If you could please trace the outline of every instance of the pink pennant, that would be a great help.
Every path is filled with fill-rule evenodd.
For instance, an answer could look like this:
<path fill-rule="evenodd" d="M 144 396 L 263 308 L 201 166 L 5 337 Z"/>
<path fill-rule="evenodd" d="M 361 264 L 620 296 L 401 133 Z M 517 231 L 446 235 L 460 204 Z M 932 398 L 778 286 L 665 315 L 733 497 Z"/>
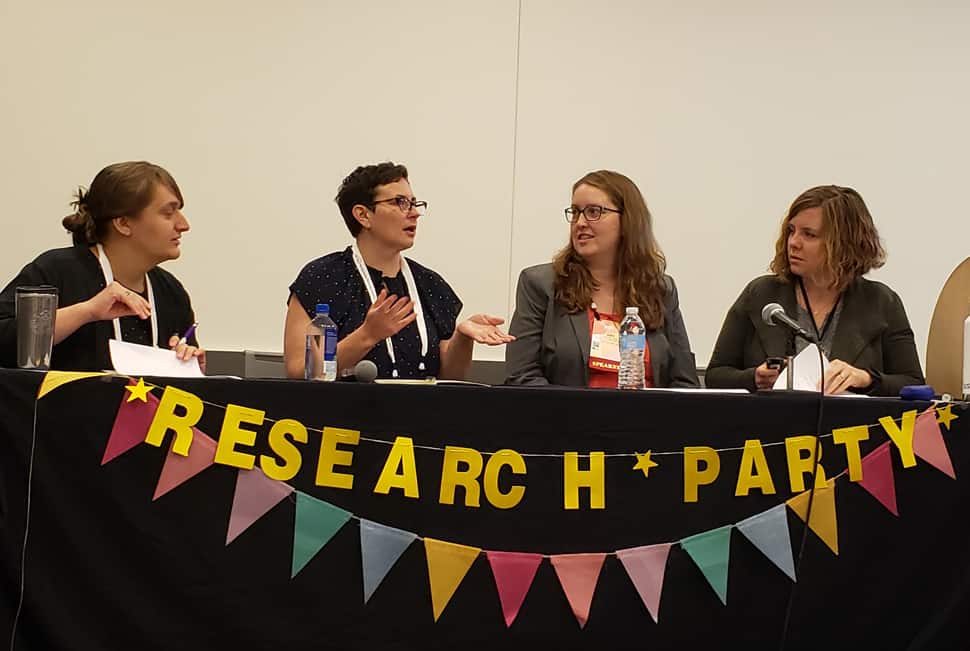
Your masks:
<path fill-rule="evenodd" d="M 534 579 L 537 570 L 542 558 L 542 554 L 486 551 L 486 555 L 492 569 L 501 602 L 506 625 L 510 627 L 514 621 Z"/>
<path fill-rule="evenodd" d="M 156 488 L 153 501 L 209 467 L 214 463 L 216 447 L 216 441 L 193 427 L 193 437 L 188 456 L 177 455 L 169 449 Z"/>
<path fill-rule="evenodd" d="M 292 493 L 294 489 L 286 483 L 270 479 L 257 467 L 250 470 L 240 469 L 238 473 L 226 540 L 227 545 L 248 528 L 277 504 Z"/>
<path fill-rule="evenodd" d="M 887 441 L 861 459 L 863 477 L 859 484 L 871 494 L 894 515 L 898 516 L 894 476 L 890 451 L 890 441 Z"/>
<path fill-rule="evenodd" d="M 913 450 L 916 455 L 951 478 L 956 479 L 950 456 L 943 438 L 937 418 L 935 409 L 931 407 L 918 416 L 916 422 L 913 437 Z"/>
<path fill-rule="evenodd" d="M 582 629 L 587 622 L 594 592 L 605 557 L 605 553 L 586 553 L 584 554 L 568 554 L 552 556 L 550 561 L 556 572 L 573 612 Z"/>
<path fill-rule="evenodd" d="M 666 565 L 671 543 L 666 543 L 621 550 L 617 551 L 617 556 L 622 563 L 654 621 L 658 623 L 658 612 Z"/>
<path fill-rule="evenodd" d="M 159 405 L 159 400 L 152 394 L 147 394 L 147 403 L 137 400 L 127 403 L 128 391 L 122 397 L 101 463 L 104 465 L 143 442 Z M 132 380 L 129 384 L 136 384 Z"/>

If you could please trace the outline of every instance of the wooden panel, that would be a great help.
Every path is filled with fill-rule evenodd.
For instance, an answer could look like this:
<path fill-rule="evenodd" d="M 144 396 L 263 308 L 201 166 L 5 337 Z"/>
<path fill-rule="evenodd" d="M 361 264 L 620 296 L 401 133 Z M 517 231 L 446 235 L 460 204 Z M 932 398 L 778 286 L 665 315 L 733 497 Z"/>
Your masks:
<path fill-rule="evenodd" d="M 962 395 L 963 335 L 963 324 L 970 311 L 970 258 L 966 258 L 951 274 L 945 284 L 937 301 L 931 322 L 927 346 L 926 361 L 926 375 L 928 384 L 932 385 L 937 393 L 949 393 L 954 396 Z"/>

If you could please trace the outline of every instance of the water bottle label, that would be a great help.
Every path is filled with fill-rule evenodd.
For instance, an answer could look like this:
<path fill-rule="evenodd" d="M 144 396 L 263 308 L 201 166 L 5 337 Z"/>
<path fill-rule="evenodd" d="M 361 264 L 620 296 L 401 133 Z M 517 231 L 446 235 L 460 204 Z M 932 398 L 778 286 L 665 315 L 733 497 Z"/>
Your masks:
<path fill-rule="evenodd" d="M 338 339 L 336 330 L 332 328 L 328 328 L 325 330 L 324 361 L 331 361 L 336 358 L 337 340 Z"/>
<path fill-rule="evenodd" d="M 624 334 L 620 340 L 620 349 L 621 353 L 636 350 L 644 350 L 646 346 L 646 338 L 645 334 Z"/>

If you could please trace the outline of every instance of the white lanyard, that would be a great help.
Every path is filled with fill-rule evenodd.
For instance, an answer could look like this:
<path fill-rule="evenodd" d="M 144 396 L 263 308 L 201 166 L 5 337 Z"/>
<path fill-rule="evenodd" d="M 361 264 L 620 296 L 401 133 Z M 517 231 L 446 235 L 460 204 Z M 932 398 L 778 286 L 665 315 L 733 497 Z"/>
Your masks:
<path fill-rule="evenodd" d="M 418 369 L 425 370 L 425 365 L 424 361 L 428 351 L 428 342 L 427 327 L 424 319 L 422 306 L 415 282 L 407 261 L 404 256 L 400 256 L 401 269 L 409 295 L 413 303 L 417 326 L 421 344 L 421 358 Z M 372 305 L 377 299 L 377 292 L 369 272 L 355 241 L 352 245 L 352 252 L 355 265 L 368 293 Z M 398 373 L 392 338 L 388 337 L 385 342 L 393 368 L 393 377 L 398 377 Z"/>
<path fill-rule="evenodd" d="M 147 273 L 145 279 L 150 307 L 150 316 L 152 335 L 152 340 L 151 345 L 154 347 L 158 345 L 158 330 L 156 309 L 152 284 Z M 114 281 L 112 270 L 108 259 L 101 244 L 97 244 L 99 262 L 106 282 L 106 287 L 111 285 Z M 114 318 L 113 324 L 115 339 L 122 342 L 120 322 L 120 318 Z"/>

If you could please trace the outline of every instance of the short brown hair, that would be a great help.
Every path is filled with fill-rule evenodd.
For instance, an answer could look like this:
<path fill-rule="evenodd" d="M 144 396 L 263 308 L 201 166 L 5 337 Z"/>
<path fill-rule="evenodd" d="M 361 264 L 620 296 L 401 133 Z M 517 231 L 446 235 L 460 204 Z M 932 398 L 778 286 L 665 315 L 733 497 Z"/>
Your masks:
<path fill-rule="evenodd" d="M 111 220 L 121 217 L 135 217 L 151 203 L 156 184 L 161 184 L 169 188 L 179 200 L 180 208 L 184 206 L 184 200 L 177 184 L 169 172 L 157 165 L 142 161 L 131 161 L 112 164 L 101 170 L 95 177 L 87 191 L 80 187 L 72 204 L 75 209 L 74 213 L 63 218 L 62 224 L 72 235 L 74 244 L 88 246 L 104 241 Z"/>
<path fill-rule="evenodd" d="M 581 185 L 589 185 L 606 193 L 620 212 L 620 238 L 617 255 L 617 277 L 614 301 L 616 306 L 640 308 L 640 317 L 649 329 L 661 328 L 664 322 L 664 305 L 667 289 L 664 277 L 666 262 L 653 233 L 651 215 L 640 191 L 631 179 L 615 171 L 599 170 L 585 175 L 573 185 L 573 193 Z M 595 286 L 593 278 L 584 261 L 574 249 L 571 241 L 553 258 L 556 300 L 573 313 L 584 311 L 590 307 Z"/>
<path fill-rule="evenodd" d="M 886 254 L 869 210 L 858 192 L 851 188 L 832 185 L 814 187 L 805 191 L 795 199 L 782 223 L 774 258 L 770 267 L 771 271 L 787 280 L 791 280 L 792 274 L 788 258 L 788 233 L 790 221 L 803 210 L 814 208 L 822 208 L 822 234 L 826 256 L 824 264 L 836 287 L 841 290 L 858 277 L 884 265 Z"/>
<path fill-rule="evenodd" d="M 353 215 L 353 206 L 358 205 L 365 205 L 373 210 L 373 203 L 377 187 L 408 179 L 408 172 L 406 167 L 392 162 L 385 162 L 374 165 L 359 166 L 344 179 L 341 184 L 335 199 L 346 225 L 352 236 L 356 239 L 363 227 Z"/>

